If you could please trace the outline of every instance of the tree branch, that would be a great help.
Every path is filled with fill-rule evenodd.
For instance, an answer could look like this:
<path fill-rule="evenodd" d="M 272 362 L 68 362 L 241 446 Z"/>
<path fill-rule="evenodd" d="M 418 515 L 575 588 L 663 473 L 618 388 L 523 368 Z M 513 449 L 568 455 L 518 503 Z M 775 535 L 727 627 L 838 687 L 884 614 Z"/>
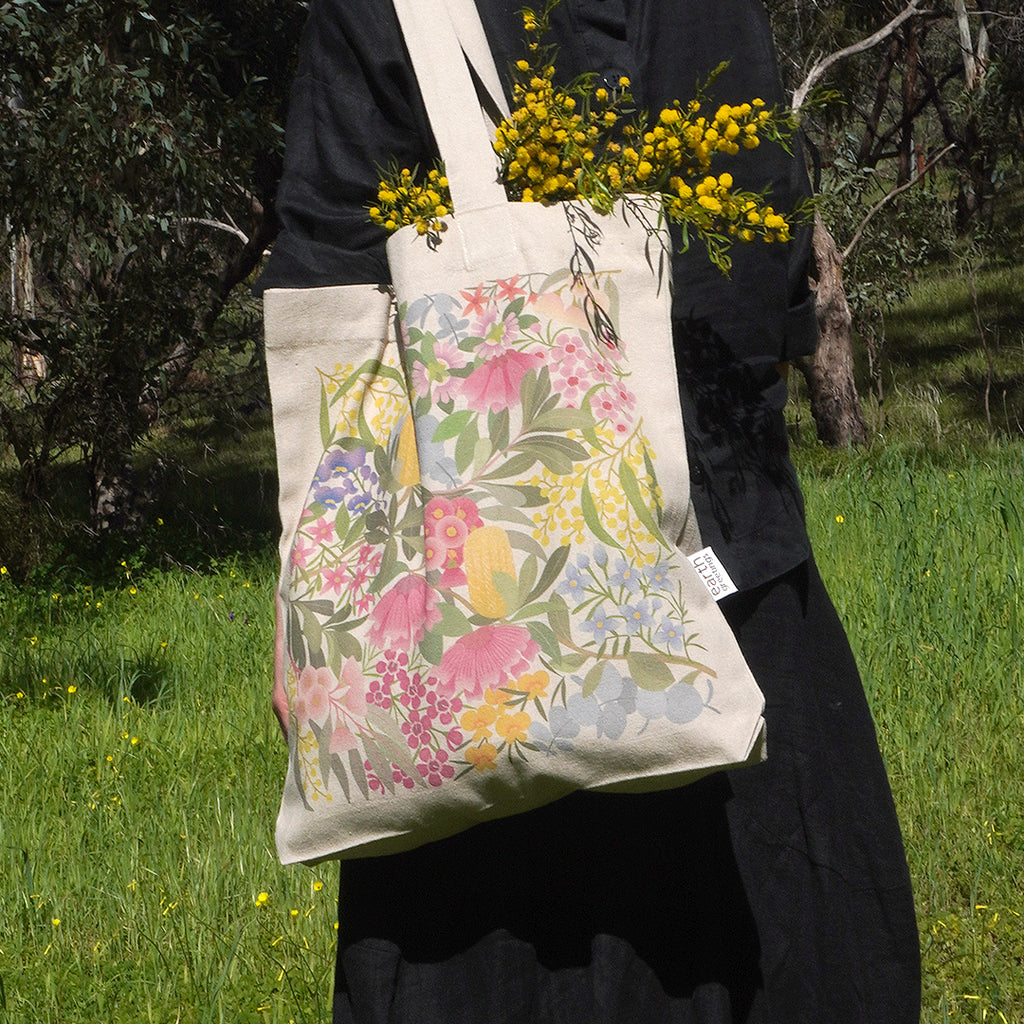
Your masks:
<path fill-rule="evenodd" d="M 955 148 L 955 144 L 951 143 L 930 159 L 917 175 L 907 182 L 894 188 L 884 197 L 875 204 L 863 219 L 856 230 L 852 239 L 842 253 L 840 259 L 844 262 L 859 242 L 868 223 L 888 202 L 923 179 L 924 175 L 948 153 Z"/>
<path fill-rule="evenodd" d="M 799 110 L 811 90 L 830 68 L 840 60 L 871 48 L 888 38 L 908 19 L 923 13 L 918 6 L 924 0 L 912 0 L 904 10 L 884 26 L 871 35 L 860 41 L 833 53 L 815 63 L 800 86 L 795 90 L 792 105 L 795 110 Z"/>

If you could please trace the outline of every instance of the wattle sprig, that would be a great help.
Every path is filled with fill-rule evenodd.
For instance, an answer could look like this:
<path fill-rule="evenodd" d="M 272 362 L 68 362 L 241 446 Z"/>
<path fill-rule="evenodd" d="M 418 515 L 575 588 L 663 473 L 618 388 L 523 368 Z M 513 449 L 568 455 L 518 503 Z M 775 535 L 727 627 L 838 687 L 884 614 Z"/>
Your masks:
<path fill-rule="evenodd" d="M 790 239 L 790 220 L 769 206 L 764 193 L 736 189 L 730 172 L 712 173 L 712 165 L 718 154 L 735 155 L 741 148 L 756 149 L 764 137 L 783 144 L 795 125 L 790 114 L 766 106 L 760 99 L 707 111 L 706 87 L 685 104 L 677 101 L 652 119 L 635 111 L 628 78 L 621 78 L 614 88 L 594 87 L 593 76 L 582 76 L 563 89 L 554 84 L 556 50 L 543 42 L 556 0 L 548 0 L 543 12 L 523 11 L 528 53 L 512 67 L 512 113 L 497 126 L 494 148 L 500 162 L 500 176 L 510 200 L 547 203 L 581 199 L 603 212 L 634 195 L 656 196 L 667 219 L 681 226 L 685 248 L 691 231 L 705 241 L 711 260 L 727 273 L 730 266 L 729 249 L 734 241 L 782 242 Z M 370 208 L 370 219 L 390 232 L 411 223 L 435 245 L 453 208 L 442 168 L 434 168 L 420 184 L 409 169 L 396 169 L 381 176 L 378 204 Z"/>

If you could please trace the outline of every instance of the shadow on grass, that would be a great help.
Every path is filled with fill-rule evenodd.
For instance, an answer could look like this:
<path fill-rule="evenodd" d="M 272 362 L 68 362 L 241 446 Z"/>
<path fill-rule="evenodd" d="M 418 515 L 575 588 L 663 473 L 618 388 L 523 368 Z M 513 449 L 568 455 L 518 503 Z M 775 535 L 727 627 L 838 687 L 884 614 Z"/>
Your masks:
<path fill-rule="evenodd" d="M 171 695 L 172 677 L 167 660 L 158 649 L 115 651 L 100 648 L 94 644 L 76 647 L 62 644 L 58 647 L 40 648 L 23 644 L 0 645 L 0 693 L 21 694 L 31 700 L 64 699 L 66 694 L 87 689 L 102 696 L 115 707 L 126 699 L 141 706 L 155 706 Z"/>
<path fill-rule="evenodd" d="M 8 466 L 0 468 L 0 565 L 8 568 L 8 577 L 41 588 L 73 584 L 105 586 L 122 580 L 125 567 L 138 574 L 170 567 L 202 568 L 235 555 L 265 557 L 272 553 L 278 532 L 276 463 L 269 411 L 242 425 L 209 419 L 180 424 L 157 433 L 136 455 L 136 472 L 146 492 L 143 526 L 135 532 L 99 535 L 88 526 L 88 478 L 82 465 L 70 464 L 57 467 L 49 474 L 45 496 L 28 504 L 17 499 L 17 472 Z"/>

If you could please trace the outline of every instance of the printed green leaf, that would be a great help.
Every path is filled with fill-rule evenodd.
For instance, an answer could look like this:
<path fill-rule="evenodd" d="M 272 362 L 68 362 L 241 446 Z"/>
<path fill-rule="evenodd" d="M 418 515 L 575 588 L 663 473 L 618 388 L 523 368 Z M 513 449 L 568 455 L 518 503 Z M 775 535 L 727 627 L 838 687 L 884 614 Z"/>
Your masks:
<path fill-rule="evenodd" d="M 478 511 L 481 518 L 488 521 L 509 522 L 532 529 L 535 525 L 532 519 L 525 515 L 517 509 L 505 506 L 490 506 L 486 507 L 479 507 Z"/>
<path fill-rule="evenodd" d="M 527 628 L 534 641 L 540 646 L 542 651 L 551 659 L 558 659 L 561 655 L 561 649 L 555 632 L 543 622 L 535 620 L 527 623 Z"/>
<path fill-rule="evenodd" d="M 547 367 L 543 367 L 537 372 L 529 371 L 523 377 L 520 387 L 520 398 L 523 423 L 529 423 L 537 414 L 551 394 L 550 375 Z"/>
<path fill-rule="evenodd" d="M 372 736 L 362 736 L 365 758 L 370 762 L 373 772 L 390 793 L 394 793 L 394 783 L 390 761 L 381 747 Z"/>
<path fill-rule="evenodd" d="M 537 580 L 538 566 L 538 560 L 535 556 L 531 555 L 525 559 L 519 572 L 518 587 L 518 597 L 516 603 L 517 608 L 529 601 L 532 589 Z"/>
<path fill-rule="evenodd" d="M 417 647 L 424 659 L 432 665 L 439 665 L 442 658 L 444 649 L 444 635 L 442 629 L 436 628 L 426 633 Z"/>
<path fill-rule="evenodd" d="M 468 423 L 458 437 L 455 449 L 455 460 L 457 469 L 460 474 L 464 474 L 472 464 L 474 458 L 476 446 L 480 438 L 477 423 L 473 421 Z"/>
<path fill-rule="evenodd" d="M 461 410 L 444 417 L 440 422 L 431 441 L 438 443 L 460 436 L 470 421 L 476 414 L 470 410 Z"/>
<path fill-rule="evenodd" d="M 519 452 L 509 458 L 504 460 L 497 466 L 484 475 L 481 479 L 486 481 L 507 477 L 523 475 L 537 460 L 536 454 Z"/>
<path fill-rule="evenodd" d="M 675 680 L 670 669 L 660 657 L 644 652 L 632 652 L 627 655 L 626 659 L 630 674 L 635 684 L 641 689 L 652 691 L 662 691 L 674 684 Z"/>
<path fill-rule="evenodd" d="M 536 555 L 539 559 L 543 560 L 547 558 L 547 552 L 543 546 L 529 534 L 512 531 L 508 534 L 511 548 L 531 554 Z"/>
<path fill-rule="evenodd" d="M 590 669 L 585 677 L 581 693 L 582 697 L 585 698 L 591 697 L 600 684 L 606 663 L 603 661 L 599 661 Z"/>
<path fill-rule="evenodd" d="M 585 480 L 580 496 L 581 510 L 588 528 L 593 535 L 604 544 L 621 550 L 621 545 L 607 532 L 602 524 L 589 488 L 589 481 Z"/>
<path fill-rule="evenodd" d="M 657 478 L 654 466 L 648 450 L 645 445 L 643 452 L 646 473 L 650 482 L 652 497 L 655 507 L 656 518 L 660 529 L 663 521 L 663 507 L 659 497 L 659 492 L 657 484 Z"/>
<path fill-rule="evenodd" d="M 327 640 L 329 649 L 337 653 L 339 659 L 351 658 L 362 659 L 362 649 L 357 637 L 351 632 L 355 623 L 345 623 L 344 625 L 332 626 L 325 626 L 323 631 Z M 336 674 L 340 673 L 340 659 L 337 666 Z M 333 667 L 336 659 L 330 658 Z"/>
<path fill-rule="evenodd" d="M 530 508 L 544 506 L 548 500 L 539 487 L 532 485 L 509 485 L 497 483 L 488 483 L 486 489 L 494 498 L 504 506 L 518 508 Z"/>
<path fill-rule="evenodd" d="M 559 673 L 566 674 L 576 672 L 589 660 L 590 656 L 580 653 L 571 653 L 565 655 L 553 665 L 554 669 Z"/>
<path fill-rule="evenodd" d="M 554 595 L 549 603 L 548 620 L 552 628 L 557 635 L 568 639 L 571 633 L 569 610 L 563 598 L 559 595 Z"/>
<path fill-rule="evenodd" d="M 366 721 L 373 731 L 378 742 L 390 761 L 395 763 L 416 782 L 422 784 L 423 780 L 416 769 L 412 755 L 405 738 L 394 720 L 379 707 L 369 706 L 366 713 Z"/>
<path fill-rule="evenodd" d="M 297 605 L 297 610 L 301 619 L 301 631 L 306 641 L 310 654 L 310 663 L 313 663 L 313 651 L 319 651 L 322 645 L 322 633 L 321 626 L 315 615 L 309 613 L 303 605 Z"/>
<path fill-rule="evenodd" d="M 306 666 L 306 652 L 303 640 L 303 636 L 298 612 L 294 604 L 289 604 L 288 609 L 288 623 L 287 634 L 289 654 L 294 664 L 300 670 Z"/>
<path fill-rule="evenodd" d="M 539 581 L 536 586 L 527 597 L 524 603 L 530 603 L 544 594 L 558 578 L 563 570 L 569 555 L 569 545 L 559 545 L 550 557 L 545 565 Z M 562 635 L 569 637 L 568 624 L 565 631 Z M 556 596 L 561 602 L 561 598 L 556 595 L 552 598 L 553 602 Z M 568 617 L 568 611 L 566 607 L 566 617 Z"/>
<path fill-rule="evenodd" d="M 338 754 L 332 754 L 330 760 L 330 764 L 332 773 L 339 782 L 342 788 L 347 802 L 351 803 L 351 795 L 348 774 Z"/>
<path fill-rule="evenodd" d="M 369 789 L 363 764 L 363 759 L 358 749 L 352 749 L 348 751 L 348 756 L 350 768 L 350 775 L 358 787 L 364 798 L 369 799 Z"/>
<path fill-rule="evenodd" d="M 561 433 L 574 429 L 584 431 L 593 427 L 595 422 L 589 407 L 581 409 L 555 408 L 541 414 L 523 427 L 524 432 L 534 432 L 547 431 Z"/>
<path fill-rule="evenodd" d="M 444 636 L 459 637 L 465 635 L 473 630 L 469 620 L 463 611 L 451 600 L 440 603 L 442 618 L 440 625 L 440 631 Z"/>
<path fill-rule="evenodd" d="M 323 386 L 321 388 L 321 396 L 319 422 L 320 432 L 322 445 L 325 452 L 330 448 L 332 437 L 332 431 L 330 423 L 328 394 Z"/>
<path fill-rule="evenodd" d="M 514 576 L 503 572 L 495 571 L 491 573 L 492 583 L 505 605 L 507 615 L 513 613 L 519 606 L 519 587 Z"/>
<path fill-rule="evenodd" d="M 563 476 L 572 473 L 574 462 L 581 461 L 587 457 L 586 451 L 578 443 L 567 438 L 546 434 L 531 437 L 515 444 L 512 448 L 531 455 L 533 461 L 539 460 L 555 475 Z"/>
<path fill-rule="evenodd" d="M 508 408 L 504 408 L 499 411 L 490 413 L 488 419 L 488 434 L 495 452 L 503 451 L 509 444 L 510 417 Z"/>
<path fill-rule="evenodd" d="M 643 525 L 649 530 L 653 537 L 664 546 L 668 546 L 650 510 L 643 500 L 635 473 L 627 461 L 623 459 L 619 466 L 619 480 L 624 494 Z"/>

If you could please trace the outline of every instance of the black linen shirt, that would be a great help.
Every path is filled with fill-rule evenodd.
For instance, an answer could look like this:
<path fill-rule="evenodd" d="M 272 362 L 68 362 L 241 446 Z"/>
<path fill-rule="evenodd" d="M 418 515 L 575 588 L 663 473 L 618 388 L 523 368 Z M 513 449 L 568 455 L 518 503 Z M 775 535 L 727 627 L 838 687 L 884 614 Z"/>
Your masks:
<path fill-rule="evenodd" d="M 798 484 L 789 458 L 783 416 L 787 388 L 776 370 L 779 362 L 813 351 L 817 336 L 812 296 L 808 289 L 809 230 L 803 229 L 788 245 L 736 244 L 729 278 L 712 266 L 699 242 L 673 257 L 673 328 L 695 507 L 703 541 L 712 547 L 742 590 L 777 577 L 807 558 L 809 551 Z M 257 290 L 390 282 L 382 230 L 369 222 L 366 210 L 375 200 L 381 167 L 428 167 L 437 154 L 393 9 L 388 0 L 311 0 L 288 117 L 285 169 L 277 201 L 283 227 Z M 656 112 L 676 99 L 687 101 L 722 61 L 730 63 L 710 88 L 711 109 L 760 97 L 770 105 L 783 102 L 767 15 L 759 0 L 561 0 L 551 17 L 558 79 L 563 82 L 587 72 L 611 89 L 625 76 L 640 108 Z M 809 191 L 802 160 L 778 146 L 765 143 L 716 164 L 716 174 L 728 168 L 740 188 L 770 191 L 770 203 L 784 212 Z M 525 53 L 519 0 L 476 0 L 500 74 Z"/>

